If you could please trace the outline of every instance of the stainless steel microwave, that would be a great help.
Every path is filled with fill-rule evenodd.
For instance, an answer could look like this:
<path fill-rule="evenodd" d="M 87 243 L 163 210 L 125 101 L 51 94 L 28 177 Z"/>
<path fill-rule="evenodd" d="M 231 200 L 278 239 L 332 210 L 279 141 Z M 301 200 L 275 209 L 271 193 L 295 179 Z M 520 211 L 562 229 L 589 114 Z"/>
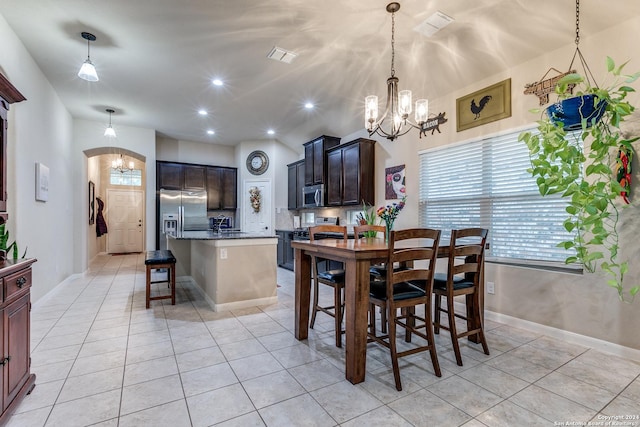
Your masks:
<path fill-rule="evenodd" d="M 324 189 L 324 184 L 317 184 L 319 185 L 307 186 L 303 187 L 302 191 L 303 203 L 303 207 L 306 208 L 323 207 L 325 198 Z"/>

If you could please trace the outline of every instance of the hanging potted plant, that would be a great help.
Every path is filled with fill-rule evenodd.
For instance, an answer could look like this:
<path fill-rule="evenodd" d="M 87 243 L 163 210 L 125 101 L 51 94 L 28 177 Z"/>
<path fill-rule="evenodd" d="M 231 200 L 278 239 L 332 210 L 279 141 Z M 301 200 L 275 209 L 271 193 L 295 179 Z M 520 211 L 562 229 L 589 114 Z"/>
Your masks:
<path fill-rule="evenodd" d="M 527 144 L 531 159 L 530 173 L 536 178 L 539 190 L 542 195 L 560 194 L 567 199 L 568 205 L 566 209 L 568 216 L 564 222 L 565 229 L 574 237 L 559 244 L 572 253 L 566 258 L 565 263 L 581 263 L 588 272 L 602 271 L 608 275 L 607 284 L 616 289 L 621 300 L 630 302 L 640 290 L 640 286 L 636 285 L 626 289 L 624 285 L 624 277 L 628 269 L 628 262 L 619 259 L 619 241 L 618 218 L 629 190 L 628 185 L 628 173 L 624 174 L 627 182 L 619 183 L 614 170 L 616 153 L 620 156 L 618 160 L 627 158 L 626 169 L 633 150 L 632 143 L 640 138 L 626 138 L 620 128 L 621 123 L 636 109 L 625 99 L 634 89 L 628 85 L 636 80 L 640 74 L 623 75 L 624 64 L 617 67 L 612 59 L 607 56 L 607 70 L 613 78 L 612 83 L 605 87 L 592 86 L 581 74 L 569 74 L 559 80 L 555 90 L 560 100 L 570 99 L 569 86 L 575 85 L 577 123 L 568 123 L 556 110 L 542 114 L 537 127 L 539 133 L 525 132 L 518 138 Z M 588 102 L 580 100 L 589 94 L 593 104 L 593 109 L 583 109 Z"/>

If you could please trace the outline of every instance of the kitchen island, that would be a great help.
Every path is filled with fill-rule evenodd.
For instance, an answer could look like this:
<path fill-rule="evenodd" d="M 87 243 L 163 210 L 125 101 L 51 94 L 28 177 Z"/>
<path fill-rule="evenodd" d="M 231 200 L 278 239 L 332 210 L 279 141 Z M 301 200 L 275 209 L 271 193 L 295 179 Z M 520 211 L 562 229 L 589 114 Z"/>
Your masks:
<path fill-rule="evenodd" d="M 206 300 L 214 311 L 226 311 L 260 305 L 271 304 L 277 302 L 277 237 L 234 231 L 224 231 L 220 233 L 209 231 L 185 231 L 168 237 L 168 249 L 172 251 L 177 260 L 176 265 L 176 276 L 180 277 L 189 276 L 203 292 Z"/>

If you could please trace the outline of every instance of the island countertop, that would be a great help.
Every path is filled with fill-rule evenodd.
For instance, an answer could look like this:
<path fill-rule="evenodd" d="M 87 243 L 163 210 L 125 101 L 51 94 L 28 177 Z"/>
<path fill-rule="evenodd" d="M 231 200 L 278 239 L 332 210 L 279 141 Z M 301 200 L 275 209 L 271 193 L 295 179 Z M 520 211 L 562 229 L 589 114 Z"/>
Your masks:
<path fill-rule="evenodd" d="M 276 238 L 276 235 L 270 235 L 238 231 L 225 231 L 218 233 L 211 230 L 204 230 L 202 231 L 186 231 L 168 235 L 169 238 L 177 240 L 225 240 L 248 239 L 253 239 Z"/>

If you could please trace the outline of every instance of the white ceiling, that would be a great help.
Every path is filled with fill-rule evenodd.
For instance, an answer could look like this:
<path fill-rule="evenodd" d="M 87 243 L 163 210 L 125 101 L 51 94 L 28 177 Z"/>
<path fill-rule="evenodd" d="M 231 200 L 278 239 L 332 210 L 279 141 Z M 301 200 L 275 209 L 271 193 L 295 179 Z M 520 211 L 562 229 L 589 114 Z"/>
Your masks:
<path fill-rule="evenodd" d="M 107 108 L 114 108 L 113 123 L 155 129 L 162 137 L 229 145 L 244 141 L 270 139 L 265 130 L 273 127 L 279 140 L 300 151 L 301 144 L 321 134 L 344 136 L 363 128 L 363 102 L 365 95 L 378 94 L 383 102 L 390 69 L 390 16 L 385 10 L 385 0 L 0 0 L 0 12 L 23 42 L 74 118 L 108 122 Z M 416 96 L 432 99 L 572 42 L 575 31 L 575 2 L 568 0 L 404 0 L 396 17 L 396 72 L 401 88 L 411 88 Z M 636 0 L 581 1 L 581 35 L 594 34 L 624 19 L 640 15 L 640 2 Z M 424 38 L 412 29 L 439 9 L 456 20 L 431 38 Z M 86 41 L 79 35 L 85 30 L 98 36 L 91 46 L 91 57 L 101 80 L 92 84 L 75 76 L 87 53 Z M 265 58 L 275 45 L 299 54 L 291 65 Z M 213 77 L 222 78 L 226 84 L 220 88 L 210 84 Z M 302 107 L 309 100 L 317 106 L 311 112 Z M 211 112 L 206 118 L 196 114 L 201 107 Z M 213 138 L 205 133 L 208 128 L 216 129 Z"/>

